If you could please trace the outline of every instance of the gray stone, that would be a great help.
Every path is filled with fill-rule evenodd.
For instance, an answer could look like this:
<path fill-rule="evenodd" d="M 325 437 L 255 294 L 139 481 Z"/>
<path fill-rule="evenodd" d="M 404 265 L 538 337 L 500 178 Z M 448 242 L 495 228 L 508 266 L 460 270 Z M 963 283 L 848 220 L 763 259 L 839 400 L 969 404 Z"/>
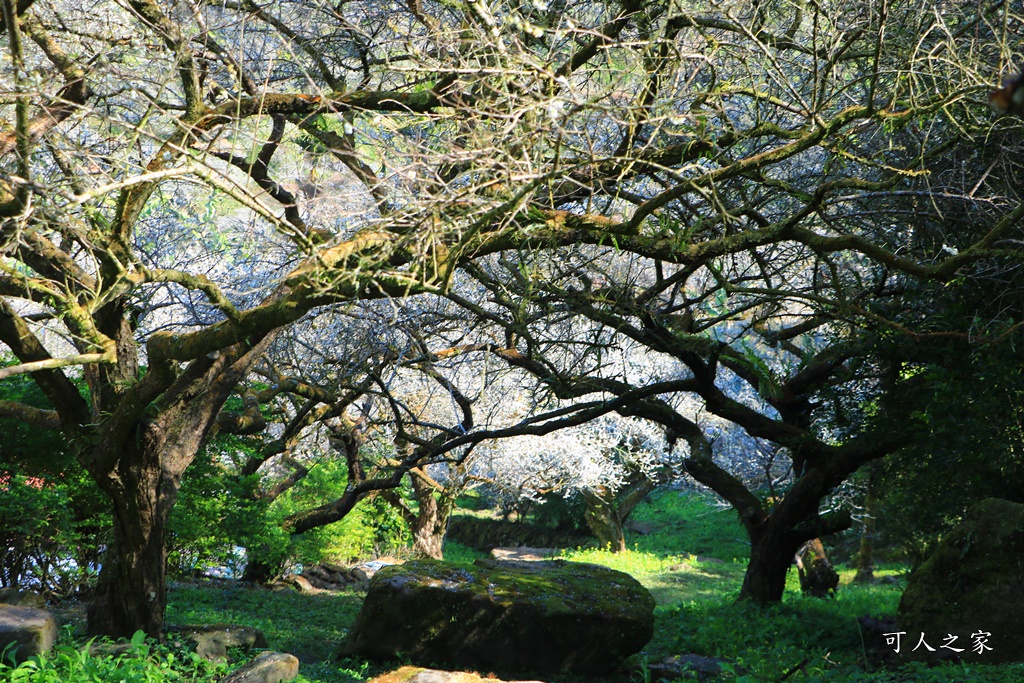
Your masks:
<path fill-rule="evenodd" d="M 50 613 L 44 610 L 24 606 L 0 604 L 0 652 L 6 652 L 6 661 L 13 657 L 18 661 L 23 661 L 29 657 L 50 651 L 57 636 L 56 622 Z"/>
<path fill-rule="evenodd" d="M 373 560 L 360 563 L 352 567 L 349 572 L 354 581 L 361 582 L 370 580 L 382 569 L 389 566 L 393 566 L 400 563 L 398 561 L 387 558 L 380 558 L 382 559 Z"/>
<path fill-rule="evenodd" d="M 557 561 L 513 563 L 479 559 L 474 567 L 460 567 L 426 559 L 383 569 L 371 582 L 364 604 L 340 653 L 381 660 L 401 655 L 420 665 L 446 663 L 473 668 L 584 673 L 608 673 L 630 655 L 640 650 L 652 637 L 654 601 L 648 591 L 628 574 L 597 565 Z"/>
<path fill-rule="evenodd" d="M 46 609 L 46 601 L 42 596 L 34 592 L 22 590 L 15 588 L 5 588 L 0 590 L 0 604 L 4 604 L 21 606 L 42 609 Z"/>
<path fill-rule="evenodd" d="M 905 632 L 900 657 L 934 659 L 943 657 L 983 663 L 1013 662 L 1024 661 L 1024 505 L 997 499 L 985 499 L 971 508 L 962 523 L 944 537 L 930 556 L 909 578 L 898 610 L 899 630 Z M 912 652 L 922 632 L 934 652 L 927 652 L 923 646 Z M 958 654 L 944 646 L 947 634 L 958 638 L 948 645 L 964 650 Z M 975 650 L 977 633 L 989 649 Z"/>
<path fill-rule="evenodd" d="M 227 659 L 227 648 L 240 648 L 247 652 L 255 648 L 268 648 L 268 643 L 263 633 L 258 629 L 246 626 L 230 624 L 212 624 L 208 625 L 198 625 L 168 626 L 168 633 L 180 633 L 185 639 L 196 643 L 196 653 L 206 659 L 212 661 L 217 661 Z"/>
<path fill-rule="evenodd" d="M 291 681 L 297 677 L 299 668 L 299 660 L 293 655 L 285 653 L 271 652 L 266 652 L 261 654 L 249 663 L 222 679 L 219 683 L 280 683 L 284 681 Z"/>
<path fill-rule="evenodd" d="M 307 578 L 299 574 L 290 574 L 282 577 L 280 581 L 290 586 L 303 593 L 309 593 L 314 592 L 317 590 Z"/>

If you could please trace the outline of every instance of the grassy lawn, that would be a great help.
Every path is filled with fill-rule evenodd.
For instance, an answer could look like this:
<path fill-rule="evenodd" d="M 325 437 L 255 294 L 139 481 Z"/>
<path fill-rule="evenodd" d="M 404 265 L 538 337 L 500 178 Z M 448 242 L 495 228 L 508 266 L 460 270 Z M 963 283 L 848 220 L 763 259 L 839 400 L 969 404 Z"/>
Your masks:
<path fill-rule="evenodd" d="M 634 670 L 605 679 L 610 683 L 650 683 L 645 666 L 672 655 L 691 654 L 725 658 L 732 668 L 716 680 L 741 683 L 803 681 L 960 683 L 1024 683 L 1024 665 L 927 667 L 914 665 L 883 671 L 865 671 L 866 650 L 856 617 L 894 615 L 902 592 L 902 579 L 868 586 L 852 585 L 853 569 L 840 566 L 841 586 L 835 599 L 807 599 L 800 594 L 795 573 L 791 572 L 783 603 L 767 609 L 735 604 L 745 568 L 747 546 L 734 514 L 701 495 L 668 491 L 637 508 L 633 520 L 648 533 L 629 536 L 630 550 L 616 555 L 596 548 L 564 549 L 561 555 L 568 560 L 598 563 L 632 574 L 651 591 L 657 601 L 655 637 L 633 660 Z M 230 582 L 175 583 L 170 588 L 168 623 L 235 623 L 258 627 L 265 633 L 272 649 L 290 652 L 301 658 L 300 683 L 348 683 L 365 680 L 393 668 L 352 660 L 331 662 L 331 654 L 344 637 L 362 602 L 362 592 L 356 589 L 308 595 L 246 587 Z M 449 562 L 470 562 L 483 554 L 455 543 L 445 548 Z M 139 678 L 146 681 L 181 680 L 215 680 L 214 672 L 204 670 L 174 678 Z M 13 679 L 9 670 L 0 672 L 0 681 L 59 681 L 63 678 Z M 901 577 L 905 567 L 891 566 L 877 570 L 876 575 Z M 548 677 L 549 681 L 579 679 Z"/>

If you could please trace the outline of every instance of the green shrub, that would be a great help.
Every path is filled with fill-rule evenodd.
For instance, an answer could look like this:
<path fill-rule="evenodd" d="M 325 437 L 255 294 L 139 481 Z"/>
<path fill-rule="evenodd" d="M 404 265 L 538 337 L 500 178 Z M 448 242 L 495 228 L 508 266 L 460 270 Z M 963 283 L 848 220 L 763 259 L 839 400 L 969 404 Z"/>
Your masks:
<path fill-rule="evenodd" d="M 172 510 L 168 525 L 168 565 L 172 572 L 187 575 L 197 575 L 215 567 L 225 567 L 237 574 L 243 559 L 237 548 L 245 546 L 253 538 L 263 534 L 268 504 L 255 498 L 254 493 L 258 477 L 240 477 L 224 465 L 229 449 L 242 447 L 237 438 L 220 438 L 200 451 L 192 465 L 186 470 L 175 506 Z"/>
<path fill-rule="evenodd" d="M 309 474 L 275 500 L 267 509 L 259 531 L 246 539 L 245 545 L 250 555 L 278 572 L 291 563 L 307 565 L 329 562 L 343 564 L 373 555 L 383 554 L 408 546 L 411 540 L 408 530 L 399 513 L 380 497 L 374 497 L 361 501 L 340 521 L 294 536 L 283 530 L 282 524 L 289 515 L 321 505 L 342 496 L 347 485 L 345 464 L 336 460 L 323 460 L 310 469 Z"/>
<path fill-rule="evenodd" d="M 10 418 L 0 418 L 0 537 L 0 586 L 30 587 L 55 597 L 67 597 L 87 587 L 94 578 L 101 548 L 106 542 L 110 525 L 109 504 L 99 488 L 78 463 L 71 448 L 59 430 L 45 430 Z M 38 408 L 50 408 L 49 403 L 27 375 L 19 375 L 0 382 L 0 399 L 16 401 Z"/>
<path fill-rule="evenodd" d="M 0 683 L 180 683 L 214 680 L 227 672 L 227 665 L 208 662 L 180 642 L 167 645 L 161 645 L 147 639 L 140 630 L 133 637 L 126 652 L 119 654 L 90 654 L 93 641 L 80 648 L 59 643 L 48 653 L 30 658 L 16 665 L 0 661 Z"/>

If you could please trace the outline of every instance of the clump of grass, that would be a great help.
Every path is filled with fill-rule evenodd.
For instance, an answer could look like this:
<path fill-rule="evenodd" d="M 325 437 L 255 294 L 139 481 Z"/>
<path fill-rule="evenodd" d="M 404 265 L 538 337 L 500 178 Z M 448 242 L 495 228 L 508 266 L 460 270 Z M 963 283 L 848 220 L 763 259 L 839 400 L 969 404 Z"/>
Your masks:
<path fill-rule="evenodd" d="M 445 541 L 444 550 L 444 561 L 455 564 L 471 564 L 477 559 L 481 559 L 489 557 L 488 553 L 475 549 L 453 540 Z"/>

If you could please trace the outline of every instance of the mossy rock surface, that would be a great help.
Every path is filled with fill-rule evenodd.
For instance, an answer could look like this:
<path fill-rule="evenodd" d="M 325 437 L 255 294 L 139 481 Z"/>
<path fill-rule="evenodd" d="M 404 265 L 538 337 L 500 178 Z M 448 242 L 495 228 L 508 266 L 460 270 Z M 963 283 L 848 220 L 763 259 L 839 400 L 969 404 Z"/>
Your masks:
<path fill-rule="evenodd" d="M 474 567 L 456 566 L 437 561 L 423 560 L 384 569 L 371 581 L 364 603 L 341 653 L 385 661 L 401 655 L 418 664 L 518 671 L 604 673 L 614 670 L 625 658 L 640 650 L 652 637 L 654 600 L 646 589 L 627 574 L 596 565 L 560 561 L 516 563 L 481 559 Z"/>
<path fill-rule="evenodd" d="M 933 553 L 910 577 L 899 607 L 900 630 L 906 632 L 902 637 L 901 655 L 911 659 L 957 658 L 968 661 L 990 663 L 1024 661 L 1024 505 L 998 499 L 985 499 L 970 509 L 964 521 L 941 542 Z M 927 652 L 923 646 L 912 652 L 922 633 L 935 652 Z M 987 640 L 986 646 L 992 648 L 979 651 L 974 647 L 979 633 Z M 945 646 L 947 635 L 958 636 L 949 646 L 964 650 L 957 653 Z"/>

